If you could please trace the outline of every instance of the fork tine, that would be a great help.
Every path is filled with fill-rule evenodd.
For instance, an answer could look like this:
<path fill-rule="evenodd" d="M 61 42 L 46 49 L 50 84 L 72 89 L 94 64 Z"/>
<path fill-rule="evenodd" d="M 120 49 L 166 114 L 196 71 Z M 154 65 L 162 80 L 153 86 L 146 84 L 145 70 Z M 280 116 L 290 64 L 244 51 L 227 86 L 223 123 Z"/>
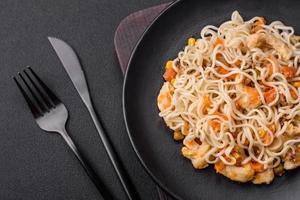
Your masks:
<path fill-rule="evenodd" d="M 38 116 L 42 116 L 41 112 L 39 110 L 34 104 L 27 94 L 26 93 L 25 91 L 15 77 L 13 77 L 13 79 L 15 82 L 17 86 L 21 92 L 29 107 L 31 111 L 35 118 L 40 117 Z"/>
<path fill-rule="evenodd" d="M 54 108 L 52 107 L 56 107 L 55 106 L 51 100 L 49 100 L 49 99 L 39 88 L 28 73 L 27 72 L 25 68 L 23 71 L 24 73 L 30 81 L 37 92 L 42 99 L 42 100 L 44 103 L 48 108 L 49 109 Z"/>
<path fill-rule="evenodd" d="M 41 111 L 43 112 L 47 112 L 49 111 L 46 106 L 42 103 L 38 97 L 29 85 L 21 73 L 19 72 L 18 74 L 22 80 L 25 84 L 31 94 L 38 105 Z"/>
<path fill-rule="evenodd" d="M 61 102 L 56 96 L 46 85 L 38 76 L 32 69 L 31 67 L 27 67 L 28 70 L 29 68 L 29 70 L 33 75 L 35 78 L 39 83 L 44 90 L 45 92 L 52 101 L 54 104 L 54 106 Z"/>

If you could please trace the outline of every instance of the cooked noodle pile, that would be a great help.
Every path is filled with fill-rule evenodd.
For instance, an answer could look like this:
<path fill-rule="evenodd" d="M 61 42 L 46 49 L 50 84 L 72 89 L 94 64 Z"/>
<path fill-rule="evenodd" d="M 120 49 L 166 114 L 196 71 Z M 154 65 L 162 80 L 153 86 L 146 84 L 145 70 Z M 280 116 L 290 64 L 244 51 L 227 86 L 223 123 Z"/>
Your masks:
<path fill-rule="evenodd" d="M 183 141 L 182 154 L 191 160 L 194 167 L 200 169 L 205 168 L 210 164 L 214 164 L 216 171 L 233 180 L 243 182 L 251 181 L 256 184 L 263 183 L 269 183 L 274 179 L 274 174 L 281 175 L 285 169 L 292 169 L 300 166 L 300 100 L 299 96 L 300 80 L 300 38 L 294 35 L 294 29 L 279 21 L 275 21 L 267 25 L 263 17 L 255 17 L 245 22 L 236 10 L 232 15 L 231 20 L 225 22 L 218 27 L 210 25 L 203 27 L 200 39 L 190 38 L 186 47 L 179 53 L 177 58 L 167 62 L 164 77 L 165 81 L 158 97 L 158 106 L 160 110 L 160 115 L 170 129 L 174 130 L 174 139 Z"/>

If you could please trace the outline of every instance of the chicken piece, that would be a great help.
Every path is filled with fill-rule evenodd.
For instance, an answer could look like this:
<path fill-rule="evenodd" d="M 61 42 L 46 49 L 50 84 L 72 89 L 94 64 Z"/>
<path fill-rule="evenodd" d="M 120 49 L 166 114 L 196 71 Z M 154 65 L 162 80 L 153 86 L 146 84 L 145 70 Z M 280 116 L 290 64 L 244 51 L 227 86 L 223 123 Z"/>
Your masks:
<path fill-rule="evenodd" d="M 253 180 L 251 181 L 255 184 L 261 184 L 265 183 L 267 184 L 271 183 L 274 178 L 274 173 L 273 169 L 268 169 L 263 172 L 258 173 L 255 175 Z"/>
<path fill-rule="evenodd" d="M 300 36 L 294 35 L 292 35 L 290 39 L 292 44 L 296 44 L 296 43 L 300 42 Z"/>
<path fill-rule="evenodd" d="M 247 39 L 247 47 L 250 49 L 258 47 L 261 47 L 266 45 L 266 34 L 261 32 L 259 33 L 251 34 Z"/>
<path fill-rule="evenodd" d="M 269 46 L 274 49 L 281 55 L 284 60 L 288 60 L 291 58 L 293 51 L 292 53 L 292 49 L 290 49 L 286 43 L 270 34 L 267 34 L 263 32 L 258 32 L 260 33 L 256 33 L 249 36 L 247 41 L 247 45 L 249 49 L 256 48 L 256 47 L 261 48 L 269 47 Z"/>
<path fill-rule="evenodd" d="M 254 33 L 259 31 L 263 29 L 263 25 L 267 24 L 266 23 L 266 21 L 264 17 L 259 17 L 257 21 L 254 22 L 252 27 L 251 29 L 251 33 Z"/>
<path fill-rule="evenodd" d="M 241 85 L 239 85 L 238 88 L 241 91 L 242 95 L 237 101 L 236 103 L 243 108 L 247 108 L 251 109 L 255 108 L 261 104 L 261 101 L 260 96 L 258 92 L 255 88 L 247 86 Z"/>
<path fill-rule="evenodd" d="M 266 42 L 270 45 L 281 55 L 284 60 L 289 60 L 291 58 L 292 54 L 293 54 L 292 49 L 291 49 L 281 40 L 271 35 L 267 35 L 266 40 Z"/>
<path fill-rule="evenodd" d="M 289 170 L 294 169 L 300 166 L 300 145 L 297 146 L 299 147 L 297 147 L 294 155 L 292 152 L 288 152 L 286 155 L 284 165 L 284 169 Z"/>
<path fill-rule="evenodd" d="M 234 181 L 245 182 L 252 180 L 254 176 L 255 172 L 252 168 L 249 163 L 248 163 L 244 165 L 237 167 L 239 166 L 231 166 L 227 165 L 218 173 L 220 173 L 230 179 Z"/>
<path fill-rule="evenodd" d="M 193 159 L 191 159 L 192 164 L 194 168 L 198 169 L 202 169 L 207 167 L 208 165 L 209 164 L 205 161 L 204 157 L 200 156 L 198 157 L 197 157 Z"/>
<path fill-rule="evenodd" d="M 284 168 L 281 162 L 275 169 L 274 167 L 274 171 L 273 169 L 275 175 L 280 176 L 281 176 L 285 173 Z"/>
<path fill-rule="evenodd" d="M 171 97 L 170 84 L 167 82 L 165 82 L 162 87 L 158 96 L 157 100 L 157 104 L 160 111 L 163 111 L 168 108 L 172 105 L 171 103 L 172 95 Z"/>
<path fill-rule="evenodd" d="M 287 135 L 290 137 L 295 137 L 295 136 L 300 134 L 300 127 L 294 126 L 293 124 L 289 124 L 286 130 Z"/>
<path fill-rule="evenodd" d="M 181 151 L 183 156 L 191 160 L 192 163 L 194 168 L 198 169 L 202 169 L 208 166 L 208 164 L 205 160 L 204 156 L 208 151 L 210 149 L 210 145 L 204 142 L 201 144 L 200 144 L 194 140 L 189 140 L 192 138 L 188 136 L 188 137 L 185 138 L 184 143 L 186 146 L 182 148 L 182 150 Z"/>
<path fill-rule="evenodd" d="M 293 160 L 288 160 L 284 162 L 284 169 L 289 170 L 294 169 L 300 166 L 300 163 L 298 159 L 298 162 L 297 162 Z"/>

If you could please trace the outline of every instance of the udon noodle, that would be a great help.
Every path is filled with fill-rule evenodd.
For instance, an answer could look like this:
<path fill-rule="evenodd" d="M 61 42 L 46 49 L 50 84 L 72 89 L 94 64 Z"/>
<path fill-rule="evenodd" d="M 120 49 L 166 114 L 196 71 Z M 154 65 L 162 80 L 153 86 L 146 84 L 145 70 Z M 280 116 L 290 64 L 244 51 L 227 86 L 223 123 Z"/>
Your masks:
<path fill-rule="evenodd" d="M 251 181 L 256 184 L 263 183 L 270 183 L 273 179 L 275 174 L 283 175 L 284 169 L 292 169 L 300 166 L 300 100 L 299 96 L 300 80 L 300 38 L 294 35 L 294 29 L 277 20 L 267 25 L 263 17 L 255 17 L 246 22 L 236 10 L 232 13 L 231 20 L 222 23 L 219 27 L 208 25 L 201 30 L 200 38 L 189 38 L 188 43 L 184 50 L 179 52 L 178 57 L 167 62 L 164 77 L 165 81 L 158 97 L 159 116 L 163 118 L 168 127 L 174 131 L 174 139 L 183 141 L 182 154 L 191 160 L 194 167 L 200 169 L 205 168 L 210 164 L 214 164 L 216 171 L 233 180 L 242 182 Z"/>

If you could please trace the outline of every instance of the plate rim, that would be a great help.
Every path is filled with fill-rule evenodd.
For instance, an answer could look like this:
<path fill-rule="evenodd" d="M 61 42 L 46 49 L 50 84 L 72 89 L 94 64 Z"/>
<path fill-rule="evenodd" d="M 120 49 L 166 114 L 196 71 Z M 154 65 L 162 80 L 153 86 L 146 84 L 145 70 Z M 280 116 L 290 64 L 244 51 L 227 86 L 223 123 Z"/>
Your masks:
<path fill-rule="evenodd" d="M 147 173 L 155 183 L 159 185 L 159 187 L 169 194 L 174 198 L 179 200 L 183 199 L 173 192 L 164 184 L 160 181 L 148 167 L 145 163 L 143 159 L 135 145 L 133 138 L 129 129 L 127 118 L 126 106 L 125 101 L 125 90 L 127 83 L 128 76 L 128 72 L 132 62 L 134 56 L 138 48 L 143 40 L 145 35 L 152 29 L 154 24 L 173 7 L 179 3 L 184 1 L 182 0 L 176 0 L 173 2 L 165 8 L 159 13 L 145 30 L 142 34 L 138 41 L 133 49 L 129 59 L 124 77 L 123 83 L 122 94 L 122 106 L 123 116 L 127 134 L 129 138 L 132 147 L 134 151 L 138 158 L 139 162 L 140 162 Z"/>

